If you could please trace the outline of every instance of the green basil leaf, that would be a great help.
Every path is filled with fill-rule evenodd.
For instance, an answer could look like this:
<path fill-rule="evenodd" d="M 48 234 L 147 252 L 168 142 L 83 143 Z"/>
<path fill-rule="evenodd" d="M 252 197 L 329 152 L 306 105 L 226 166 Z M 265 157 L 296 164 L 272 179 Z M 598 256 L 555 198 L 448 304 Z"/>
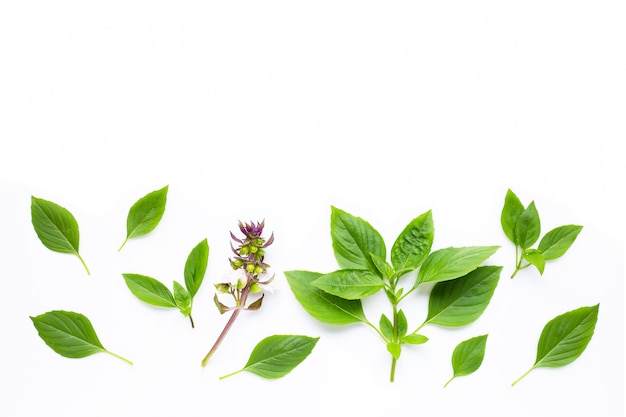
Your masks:
<path fill-rule="evenodd" d="M 424 323 L 436 324 L 446 326 L 461 326 L 469 324 L 479 318 L 489 304 L 499 280 L 502 267 L 496 266 L 482 266 L 460 278 L 436 284 L 430 294 L 427 319 Z"/>
<path fill-rule="evenodd" d="M 288 335 L 276 335 L 265 338 L 257 344 L 244 368 L 236 372 L 220 377 L 222 379 L 244 371 L 250 372 L 267 379 L 276 379 L 285 376 L 304 360 L 309 355 L 319 339 L 306 336 Z"/>
<path fill-rule="evenodd" d="M 405 336 L 402 338 L 402 342 L 404 343 L 416 345 L 426 343 L 429 339 L 425 336 L 418 334 L 414 333 Z"/>
<path fill-rule="evenodd" d="M 379 276 L 367 270 L 361 270 L 343 269 L 323 275 L 311 283 L 322 290 L 328 293 L 348 300 L 361 299 L 370 296 L 374 294 L 383 288 L 385 284 Z"/>
<path fill-rule="evenodd" d="M 393 336 L 394 332 L 393 325 L 389 319 L 385 314 L 382 314 L 380 319 L 379 326 L 382 334 L 385 338 L 385 339 L 389 341 L 393 340 Z"/>
<path fill-rule="evenodd" d="M 391 250 L 391 260 L 394 268 L 399 271 L 411 271 L 417 269 L 424 261 L 430 252 L 434 237 L 434 225 L 432 217 L 432 213 L 429 209 L 429 211 L 412 220 L 400 234 L 396 240 Z"/>
<path fill-rule="evenodd" d="M 520 216 L 516 225 L 515 233 L 516 243 L 523 249 L 527 249 L 539 239 L 540 233 L 540 219 L 533 200 Z"/>
<path fill-rule="evenodd" d="M 430 254 L 420 269 L 418 275 L 415 287 L 423 283 L 430 282 L 438 282 L 458 278 L 470 272 L 475 269 L 497 251 L 498 246 L 475 246 L 456 248 L 452 247 L 439 250 Z"/>
<path fill-rule="evenodd" d="M 373 272 L 378 273 L 377 269 L 371 260 L 369 254 L 372 253 L 382 259 L 386 259 L 386 250 L 384 242 L 380 234 L 367 222 L 335 207 L 331 207 L 331 232 L 332 244 L 337 261 L 341 268 L 346 269 L 369 269 Z"/>
<path fill-rule="evenodd" d="M 138 274 L 122 274 L 129 289 L 134 295 L 142 301 L 155 306 L 168 307 L 177 307 L 176 303 L 172 294 L 168 288 L 156 279 Z"/>
<path fill-rule="evenodd" d="M 374 254 L 370 253 L 370 258 L 372 262 L 375 266 L 380 275 L 388 279 L 392 277 L 395 272 L 392 266 L 390 265 L 383 259 Z"/>
<path fill-rule="evenodd" d="M 31 214 L 33 227 L 38 237 L 45 247 L 55 252 L 70 254 L 77 256 L 89 274 L 91 274 L 79 252 L 79 229 L 77 221 L 71 213 L 66 209 L 52 202 L 31 196 Z"/>
<path fill-rule="evenodd" d="M 538 247 L 542 254 L 545 260 L 550 260 L 558 258 L 564 254 L 574 242 L 583 227 L 576 225 L 564 225 L 556 228 L 548 232 L 541 240 Z"/>
<path fill-rule="evenodd" d="M 105 352 L 117 357 L 131 364 L 131 362 L 105 349 L 99 339 L 89 319 L 82 314 L 69 311 L 55 310 L 34 317 L 30 317 L 39 335 L 49 347 L 62 356 L 70 358 L 81 358 L 89 356 L 96 353 Z"/>
<path fill-rule="evenodd" d="M 470 375 L 478 369 L 482 363 L 484 358 L 486 343 L 488 335 L 482 335 L 464 341 L 457 345 L 453 352 L 452 357 L 453 377 L 444 385 L 444 389 L 455 377 Z"/>
<path fill-rule="evenodd" d="M 193 248 L 188 257 L 185 264 L 184 273 L 185 285 L 192 298 L 196 295 L 201 285 L 205 275 L 208 263 L 209 249 L 207 239 L 205 239 Z"/>
<path fill-rule="evenodd" d="M 540 250 L 534 249 L 526 249 L 522 255 L 524 259 L 537 268 L 541 275 L 543 274 L 545 267 L 545 259 Z"/>
<path fill-rule="evenodd" d="M 401 346 L 399 343 L 393 342 L 389 342 L 387 345 L 387 349 L 394 359 L 398 360 L 400 358 L 401 352 Z"/>
<path fill-rule="evenodd" d="M 515 244 L 517 244 L 516 235 L 515 236 L 516 225 L 521 215 L 525 210 L 523 205 L 519 199 L 512 190 L 509 189 L 506 194 L 504 206 L 501 215 L 501 224 L 504 232 L 508 239 Z"/>
<path fill-rule="evenodd" d="M 513 386 L 534 369 L 540 367 L 562 367 L 572 362 L 580 356 L 586 348 L 593 335 L 597 321 L 599 308 L 599 303 L 598 305 L 587 307 L 582 307 L 558 316 L 548 322 L 545 326 L 539 339 L 535 364 L 524 374 L 512 384 Z"/>
<path fill-rule="evenodd" d="M 399 309 L 398 314 L 398 338 L 402 338 L 407 334 L 408 330 L 408 323 L 405 315 L 403 311 Z"/>
<path fill-rule="evenodd" d="M 178 282 L 174 281 L 173 286 L 174 289 L 173 294 L 176 306 L 178 307 L 180 311 L 185 317 L 189 316 L 192 310 L 192 299 L 191 295 L 186 288 L 179 284 Z"/>
<path fill-rule="evenodd" d="M 163 188 L 149 193 L 145 196 L 139 199 L 130 209 L 127 218 L 127 235 L 125 240 L 118 250 L 119 252 L 130 239 L 145 235 L 155 229 L 162 218 L 165 210 L 168 189 L 168 185 Z"/>
<path fill-rule="evenodd" d="M 321 273 L 302 271 L 288 271 L 284 273 L 287 279 L 289 285 L 297 300 L 308 313 L 316 319 L 324 323 L 334 325 L 343 325 L 358 322 L 367 322 L 360 300 L 348 300 L 326 293 L 310 283 L 322 276 Z"/>

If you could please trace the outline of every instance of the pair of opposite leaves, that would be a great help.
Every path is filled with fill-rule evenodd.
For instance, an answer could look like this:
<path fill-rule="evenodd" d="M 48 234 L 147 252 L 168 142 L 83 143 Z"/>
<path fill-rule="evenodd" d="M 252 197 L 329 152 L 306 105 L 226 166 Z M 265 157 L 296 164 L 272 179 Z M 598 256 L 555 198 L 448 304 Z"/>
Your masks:
<path fill-rule="evenodd" d="M 60 310 L 55 310 L 31 318 L 41 338 L 56 352 L 65 357 L 76 358 L 85 357 L 98 352 L 106 352 L 131 364 L 132 362 L 104 348 L 88 318 L 80 313 Z M 178 307 L 183 315 L 190 318 L 193 327 L 193 320 L 191 314 L 193 298 L 201 285 L 207 266 L 209 248 L 206 238 L 191 251 L 185 266 L 185 288 L 174 280 L 174 294 L 156 279 L 135 274 L 124 274 L 127 286 L 141 300 L 151 304 L 166 307 Z M 245 370 L 267 378 L 278 378 L 284 376 L 308 356 L 318 339 L 305 336 L 291 335 L 275 335 L 264 339 L 256 345 L 245 367 L 231 375 Z M 31 201 L 31 213 L 33 226 L 41 242 L 49 249 L 56 252 L 76 255 L 90 275 L 89 269 L 79 252 L 79 228 L 76 220 L 69 210 L 55 203 L 32 196 Z M 150 193 L 138 200 L 131 208 L 127 217 L 127 233 L 126 238 L 118 250 L 119 252 L 130 239 L 145 235 L 155 229 L 163 216 L 166 204 L 168 186 Z"/>

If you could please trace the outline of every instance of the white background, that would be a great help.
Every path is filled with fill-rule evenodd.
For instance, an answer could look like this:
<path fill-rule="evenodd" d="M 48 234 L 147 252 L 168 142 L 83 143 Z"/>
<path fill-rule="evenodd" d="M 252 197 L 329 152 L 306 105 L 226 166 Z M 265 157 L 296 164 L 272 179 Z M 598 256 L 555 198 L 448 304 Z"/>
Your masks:
<path fill-rule="evenodd" d="M 390 415 L 553 416 L 624 416 L 624 159 L 626 76 L 624 6 L 620 1 L 454 1 L 442 2 L 296 1 L 230 2 L 6 2 L 0 3 L 0 179 L 1 204 L 0 275 L 2 282 L 0 364 L 1 416 L 197 416 L 235 414 L 325 416 Z M 486 314 L 473 324 L 458 330 L 426 326 L 427 344 L 404 349 L 394 384 L 388 382 L 389 355 L 376 335 L 362 324 L 336 328 L 318 323 L 301 310 L 281 272 L 298 268 L 326 272 L 336 269 L 329 236 L 330 204 L 367 219 L 386 238 L 388 249 L 409 220 L 432 208 L 436 230 L 434 246 L 502 245 L 488 263 L 505 266 L 501 280 Z M 198 365 L 226 320 L 212 305 L 213 286 L 228 274 L 229 234 L 239 220 L 264 219 L 277 238 L 266 257 L 277 277 L 261 311 L 243 315 L 205 370 Z M 577 241 L 563 258 L 548 263 L 543 277 L 529 268 L 510 281 L 515 251 L 500 229 L 499 215 L 507 188 L 512 188 L 526 205 L 535 199 L 545 232 L 564 223 L 585 225 Z M 207 278 L 195 301 L 196 330 L 176 311 L 150 307 L 135 299 L 123 283 L 121 272 L 143 273 L 167 283 L 182 279 L 183 264 L 191 248 L 206 236 L 211 247 Z M 562 369 L 536 369 L 513 389 L 510 384 L 534 363 L 537 340 L 545 323 L 563 312 L 600 303 L 599 319 L 593 339 L 580 359 Z M 90 318 L 106 348 L 136 362 L 132 367 L 104 353 L 76 361 L 56 355 L 39 338 L 28 317 L 55 309 L 79 311 Z M 303 334 L 322 337 L 310 357 L 284 379 L 269 381 L 244 373 L 219 382 L 218 377 L 241 367 L 257 341 L 272 334 Z M 77 258 L 48 251 L 38 240 L 30 222 L 30 195 L 57 202 L 75 214 L 81 230 L 81 252 L 93 274 L 88 277 Z M 142 195 L 170 184 L 166 214 L 153 234 L 130 242 L 120 254 L 128 208 Z M 485 362 L 476 373 L 441 387 L 451 374 L 450 354 L 459 341 L 489 332 Z M 425 319 L 427 288 L 402 303 L 412 328 Z M 386 305 L 377 297 L 364 305 L 374 323 Z"/>

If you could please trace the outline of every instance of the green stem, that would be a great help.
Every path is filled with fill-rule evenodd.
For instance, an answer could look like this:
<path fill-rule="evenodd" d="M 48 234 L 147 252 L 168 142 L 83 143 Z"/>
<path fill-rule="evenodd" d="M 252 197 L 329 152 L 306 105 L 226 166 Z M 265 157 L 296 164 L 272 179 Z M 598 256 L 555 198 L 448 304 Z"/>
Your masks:
<path fill-rule="evenodd" d="M 390 378 L 390 382 L 394 382 L 395 375 L 395 371 L 397 362 L 396 358 L 392 356 L 392 360 Z"/>
<path fill-rule="evenodd" d="M 393 343 L 399 343 L 398 338 L 398 313 L 397 304 L 392 304 L 393 310 Z M 390 375 L 390 382 L 394 382 L 397 359 L 392 354 L 392 361 Z"/>
<path fill-rule="evenodd" d="M 452 376 L 444 385 L 443 387 L 446 388 L 450 382 L 455 379 L 455 376 Z"/>
<path fill-rule="evenodd" d="M 418 328 L 411 333 L 409 334 L 415 334 L 420 330 L 427 324 L 428 324 L 428 321 L 425 321 L 425 322 L 421 324 Z"/>
<path fill-rule="evenodd" d="M 90 275 L 90 272 L 85 262 L 79 253 L 77 252 L 76 254 L 79 259 L 86 270 L 87 274 Z"/>
<path fill-rule="evenodd" d="M 243 371 L 244 371 L 244 369 L 240 369 L 240 370 L 233 372 L 223 376 L 219 377 L 220 380 L 222 380 L 229 377 L 239 373 Z"/>
<path fill-rule="evenodd" d="M 128 364 L 133 365 L 133 362 L 121 356 L 107 350 L 105 350 L 105 352 L 128 363 Z"/>
<path fill-rule="evenodd" d="M 375 331 L 376 331 L 379 336 L 384 340 L 385 338 L 379 329 L 370 322 L 367 320 L 366 320 L 362 322 L 367 325 L 373 329 Z"/>
<path fill-rule="evenodd" d="M 189 316 L 189 317 L 191 324 L 192 329 L 195 328 L 194 321 L 190 313 Z"/>
<path fill-rule="evenodd" d="M 118 251 L 119 253 L 128 241 L 130 239 L 127 237 L 119 248 Z"/>
<path fill-rule="evenodd" d="M 512 386 L 514 386 L 526 376 L 533 370 L 535 369 L 535 366 L 533 366 L 521 376 L 516 380 L 512 383 Z"/>

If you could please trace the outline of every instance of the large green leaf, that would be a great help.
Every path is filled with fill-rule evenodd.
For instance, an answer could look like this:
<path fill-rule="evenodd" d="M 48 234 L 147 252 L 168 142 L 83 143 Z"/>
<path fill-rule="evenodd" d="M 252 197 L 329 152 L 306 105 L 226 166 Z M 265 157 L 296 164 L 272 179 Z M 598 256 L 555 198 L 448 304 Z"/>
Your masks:
<path fill-rule="evenodd" d="M 96 353 L 105 352 L 117 357 L 127 362 L 133 364 L 131 362 L 105 349 L 99 339 L 89 319 L 82 314 L 69 311 L 55 310 L 34 317 L 30 317 L 39 335 L 49 347 L 62 356 L 70 358 L 81 358 L 89 356 Z"/>
<path fill-rule="evenodd" d="M 545 260 L 550 260 L 555 259 L 563 255 L 571 246 L 579 234 L 583 227 L 576 225 L 564 225 L 556 228 L 548 232 L 540 241 L 538 248 Z"/>
<path fill-rule="evenodd" d="M 431 253 L 421 267 L 419 271 L 415 286 L 428 282 L 438 282 L 458 278 L 470 272 L 475 269 L 497 251 L 498 246 L 476 246 L 456 248 L 452 247 L 439 250 Z"/>
<path fill-rule="evenodd" d="M 319 339 L 306 336 L 292 335 L 275 335 L 266 338 L 257 344 L 244 368 L 240 370 L 220 378 L 221 379 L 228 377 L 243 371 L 247 371 L 268 379 L 276 379 L 285 376 L 304 360 L 309 355 Z"/>
<path fill-rule="evenodd" d="M 481 335 L 464 341 L 457 345 L 453 352 L 452 357 L 453 377 L 443 386 L 446 387 L 455 377 L 470 375 L 478 369 L 482 363 L 484 358 L 486 343 L 488 335 Z"/>
<path fill-rule="evenodd" d="M 359 270 L 345 269 L 326 274 L 313 281 L 312 284 L 327 293 L 349 300 L 361 299 L 373 295 L 384 287 L 384 281 L 377 275 L 368 270 Z"/>
<path fill-rule="evenodd" d="M 31 211 L 32 223 L 35 231 L 41 242 L 49 249 L 56 252 L 77 255 L 89 275 L 89 270 L 79 253 L 79 229 L 78 224 L 75 218 L 67 209 L 49 201 L 31 196 Z"/>
<path fill-rule="evenodd" d="M 599 305 L 587 307 L 582 307 L 558 316 L 553 319 L 546 324 L 541 334 L 538 344 L 535 364 L 524 374 L 513 383 L 513 386 L 534 369 L 540 367 L 560 367 L 569 364 L 578 358 L 586 348 L 593 336 L 598 317 Z"/>
<path fill-rule="evenodd" d="M 429 302 L 427 319 L 425 323 L 447 326 L 461 326 L 469 324 L 479 318 L 487 307 L 492 297 L 498 282 L 502 268 L 498 266 L 482 266 L 464 276 L 453 280 L 437 283 L 431 292 Z"/>
<path fill-rule="evenodd" d="M 524 206 L 512 190 L 509 189 L 506 194 L 504 206 L 501 215 L 501 223 L 504 233 L 511 242 L 518 244 L 515 235 L 516 225 L 521 215 L 524 211 Z"/>
<path fill-rule="evenodd" d="M 335 207 L 331 207 L 331 232 L 332 244 L 337 261 L 341 268 L 346 269 L 369 269 L 378 274 L 378 270 L 372 262 L 369 254 L 372 253 L 382 259 L 386 259 L 386 250 L 384 242 L 380 234 L 367 222 Z"/>
<path fill-rule="evenodd" d="M 285 275 L 292 291 L 298 301 L 307 312 L 316 319 L 322 322 L 333 325 L 343 325 L 358 322 L 367 322 L 366 318 L 364 314 L 360 300 L 347 300 L 327 293 L 313 285 L 311 283 L 323 275 L 320 273 L 305 271 L 286 271 Z"/>
<path fill-rule="evenodd" d="M 431 249 L 434 237 L 434 226 L 431 210 L 419 216 L 410 222 L 397 238 L 391 250 L 391 260 L 396 271 L 409 271 L 417 269 L 424 261 L 428 255 Z"/>
<path fill-rule="evenodd" d="M 192 298 L 196 295 L 201 285 L 205 275 L 208 263 L 209 249 L 207 239 L 205 239 L 193 248 L 188 257 L 185 264 L 184 273 L 185 285 Z"/>
<path fill-rule="evenodd" d="M 141 198 L 131 206 L 127 218 L 127 235 L 125 240 L 119 249 L 122 249 L 129 239 L 145 235 L 154 230 L 162 218 L 165 211 L 168 188 L 166 185 L 164 188 L 151 192 Z"/>
<path fill-rule="evenodd" d="M 516 224 L 515 234 L 516 242 L 522 249 L 527 249 L 539 239 L 540 233 L 540 219 L 533 200 L 520 216 Z"/>
<path fill-rule="evenodd" d="M 122 274 L 129 289 L 134 295 L 142 301 L 155 306 L 166 307 L 177 307 L 176 302 L 171 292 L 167 287 L 157 280 L 147 276 L 136 274 Z"/>

